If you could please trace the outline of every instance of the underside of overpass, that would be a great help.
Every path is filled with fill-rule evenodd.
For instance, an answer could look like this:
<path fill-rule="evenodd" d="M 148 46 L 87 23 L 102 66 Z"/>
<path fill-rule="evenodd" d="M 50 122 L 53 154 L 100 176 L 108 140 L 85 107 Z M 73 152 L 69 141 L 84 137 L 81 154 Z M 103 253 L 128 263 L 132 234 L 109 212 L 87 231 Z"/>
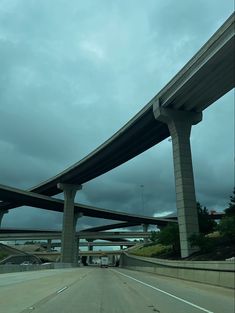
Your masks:
<path fill-rule="evenodd" d="M 234 42 L 235 33 L 234 24 L 234 14 L 229 18 L 184 67 L 144 108 L 113 136 L 89 155 L 80 161 L 56 176 L 28 190 L 35 193 L 51 196 L 63 192 L 65 196 L 64 207 L 64 244 L 61 248 L 69 251 L 66 259 L 71 261 L 75 242 L 73 242 L 76 221 L 74 205 L 74 198 L 77 190 L 81 189 L 84 183 L 118 166 L 160 142 L 171 135 L 172 139 L 177 209 L 181 244 L 181 256 L 186 257 L 194 251 L 190 246 L 188 240 L 189 236 L 198 233 L 198 225 L 192 161 L 190 142 L 191 127 L 202 120 L 202 111 L 230 90 L 235 87 L 235 64 L 234 57 L 235 53 Z M 0 203 L 0 207 L 5 210 L 24 205 L 20 196 L 14 200 L 10 197 L 7 202 Z M 36 199 L 34 206 L 44 199 Z M 119 220 L 131 221 L 127 218 Z M 105 216 L 110 216 L 107 210 Z M 69 241 L 71 248 L 67 247 Z"/>

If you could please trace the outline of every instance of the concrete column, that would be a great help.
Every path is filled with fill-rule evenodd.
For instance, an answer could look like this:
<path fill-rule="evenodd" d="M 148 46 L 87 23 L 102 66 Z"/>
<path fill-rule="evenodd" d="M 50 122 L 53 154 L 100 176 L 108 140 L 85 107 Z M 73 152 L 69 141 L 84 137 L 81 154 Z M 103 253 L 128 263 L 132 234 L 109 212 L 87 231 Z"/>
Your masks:
<path fill-rule="evenodd" d="M 81 212 L 77 213 L 74 213 L 74 221 L 75 237 L 75 250 L 74 255 L 75 263 L 78 263 L 78 260 L 80 260 L 79 251 L 79 245 L 80 239 L 77 235 L 76 237 L 76 228 L 77 222 L 79 218 L 83 217 L 83 213 L 79 213 Z"/>
<path fill-rule="evenodd" d="M 80 262 L 79 247 L 80 237 L 79 239 L 78 235 L 75 240 L 75 260 L 77 264 L 78 262 L 79 260 Z"/>
<path fill-rule="evenodd" d="M 144 224 L 142 225 L 143 227 L 143 232 L 147 232 L 148 230 L 149 225 L 148 224 Z M 143 238 L 144 242 L 144 244 L 147 244 L 148 242 L 148 238 Z"/>
<path fill-rule="evenodd" d="M 47 252 L 51 252 L 52 248 L 52 244 L 51 246 L 52 242 L 52 239 L 48 239 L 47 242 Z"/>
<path fill-rule="evenodd" d="M 115 255 L 112 255 L 112 265 L 115 266 L 116 264 L 116 259 Z"/>
<path fill-rule="evenodd" d="M 88 250 L 89 251 L 93 251 L 93 246 L 91 245 L 89 245 L 89 243 L 92 243 L 94 241 L 90 239 L 86 241 L 88 241 Z M 92 256 L 88 256 L 88 264 L 92 264 L 93 257 Z"/>
<path fill-rule="evenodd" d="M 4 209 L 0 210 L 0 229 L 2 225 L 2 222 L 4 215 L 8 213 L 8 210 L 2 210 Z"/>
<path fill-rule="evenodd" d="M 64 203 L 63 226 L 62 234 L 61 249 L 61 262 L 66 263 L 77 263 L 76 256 L 77 255 L 76 250 L 76 241 L 75 237 L 76 225 L 76 218 L 74 212 L 74 200 L 77 190 L 79 190 L 83 187 L 81 185 L 77 185 L 63 184 L 59 183 L 57 187 L 64 191 Z"/>
<path fill-rule="evenodd" d="M 188 238 L 193 234 L 199 234 L 198 217 L 197 212 L 195 192 L 193 172 L 191 152 L 190 141 L 190 134 L 192 125 L 196 124 L 202 120 L 202 113 L 179 111 L 165 108 L 161 108 L 156 103 L 153 109 L 155 118 L 160 121 L 167 124 L 169 129 L 172 140 L 174 168 L 175 181 L 176 199 L 176 203 L 178 214 L 179 231 L 180 235 L 181 255 L 182 258 L 186 257 L 199 249 L 195 248 L 191 248 Z"/>

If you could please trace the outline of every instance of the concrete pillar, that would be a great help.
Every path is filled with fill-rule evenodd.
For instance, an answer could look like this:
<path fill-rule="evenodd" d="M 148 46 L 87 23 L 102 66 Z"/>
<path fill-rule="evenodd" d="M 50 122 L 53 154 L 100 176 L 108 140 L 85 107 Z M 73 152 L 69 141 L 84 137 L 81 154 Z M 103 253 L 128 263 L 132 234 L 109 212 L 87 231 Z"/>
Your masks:
<path fill-rule="evenodd" d="M 61 249 L 61 262 L 64 263 L 77 263 L 76 256 L 77 256 L 76 249 L 76 240 L 75 236 L 76 226 L 76 217 L 74 213 L 74 200 L 77 190 L 79 190 L 83 187 L 81 185 L 77 185 L 63 184 L 59 183 L 58 186 L 59 189 L 63 190 L 64 194 L 64 203 L 63 226 L 62 234 Z"/>
<path fill-rule="evenodd" d="M 48 239 L 47 242 L 47 252 L 51 252 L 52 248 L 52 244 L 51 246 L 52 242 L 52 239 Z"/>
<path fill-rule="evenodd" d="M 74 253 L 75 263 L 78 263 L 78 260 L 80 260 L 79 251 L 79 245 L 80 239 L 79 237 L 75 235 L 75 252 Z M 76 228 L 77 222 L 79 218 L 83 217 L 83 213 L 79 213 L 81 212 L 77 213 L 74 213 L 74 225 L 75 233 L 76 235 Z"/>
<path fill-rule="evenodd" d="M 2 222 L 4 215 L 8 213 L 8 210 L 2 210 L 4 209 L 0 210 L 0 229 L 2 225 Z"/>
<path fill-rule="evenodd" d="M 79 246 L 80 238 L 77 236 L 75 239 L 75 261 L 77 264 L 79 260 L 80 261 Z"/>
<path fill-rule="evenodd" d="M 175 181 L 176 199 L 176 203 L 178 214 L 179 231 L 180 235 L 181 255 L 182 258 L 186 257 L 199 249 L 191 247 L 188 238 L 193 234 L 199 234 L 198 217 L 197 212 L 195 192 L 193 172 L 191 152 L 190 141 L 190 134 L 192 125 L 196 124 L 202 120 L 202 113 L 190 112 L 173 110 L 173 109 L 162 108 L 156 103 L 153 108 L 154 115 L 157 120 L 167 124 L 172 140 L 174 168 Z"/>
<path fill-rule="evenodd" d="M 144 224 L 142 225 L 143 227 L 143 232 L 147 232 L 148 230 L 149 225 L 148 224 Z M 143 238 L 144 244 L 147 244 L 148 242 L 148 238 Z"/>
<path fill-rule="evenodd" d="M 112 265 L 115 266 L 116 264 L 116 259 L 115 255 L 112 255 Z"/>
<path fill-rule="evenodd" d="M 88 252 L 89 251 L 93 251 L 93 246 L 89 244 L 90 243 L 92 243 L 94 241 L 90 239 L 86 241 L 88 241 Z M 92 264 L 93 257 L 92 256 L 88 256 L 88 264 Z"/>

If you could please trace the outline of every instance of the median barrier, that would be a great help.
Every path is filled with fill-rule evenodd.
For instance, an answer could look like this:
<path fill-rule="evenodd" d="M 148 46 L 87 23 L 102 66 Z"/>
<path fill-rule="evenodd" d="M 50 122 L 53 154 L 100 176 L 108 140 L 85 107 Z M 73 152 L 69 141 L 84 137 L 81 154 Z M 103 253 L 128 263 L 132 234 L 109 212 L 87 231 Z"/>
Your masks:
<path fill-rule="evenodd" d="M 31 264 L 27 265 L 13 264 L 6 264 L 0 265 L 0 274 L 7 273 L 15 272 L 32 271 L 42 270 L 51 269 L 57 269 L 72 268 L 81 266 L 79 264 L 69 263 L 49 263 L 45 264 L 41 263 L 43 264 Z"/>
<path fill-rule="evenodd" d="M 154 258 L 142 257 L 131 255 L 127 253 L 123 253 L 120 258 L 120 267 L 141 271 L 147 272 L 170 277 L 186 280 L 209 284 L 222 287 L 231 288 L 235 289 L 235 264 L 234 260 L 228 261 L 178 261 L 158 259 Z"/>

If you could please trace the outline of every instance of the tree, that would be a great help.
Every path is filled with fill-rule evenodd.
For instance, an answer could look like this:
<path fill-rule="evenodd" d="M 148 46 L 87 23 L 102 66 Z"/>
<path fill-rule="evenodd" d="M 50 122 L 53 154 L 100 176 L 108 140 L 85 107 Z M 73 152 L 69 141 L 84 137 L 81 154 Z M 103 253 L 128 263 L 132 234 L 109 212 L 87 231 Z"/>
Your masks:
<path fill-rule="evenodd" d="M 174 253 L 176 253 L 180 251 L 180 241 L 179 232 L 179 228 L 177 223 L 171 223 L 169 224 L 159 232 L 158 238 L 159 240 L 157 241 L 161 244 L 166 245 L 172 245 L 172 250 L 173 248 Z"/>
<path fill-rule="evenodd" d="M 207 234 L 211 232 L 213 232 L 217 225 L 215 221 L 211 219 L 208 211 L 206 207 L 204 206 L 203 208 L 200 203 L 201 202 L 197 202 L 198 219 L 199 225 L 199 232 L 203 234 Z"/>
<path fill-rule="evenodd" d="M 235 216 L 235 186 L 233 190 L 233 195 L 230 196 L 230 198 L 229 207 L 226 209 L 225 210 L 226 215 L 231 216 Z"/>
<path fill-rule="evenodd" d="M 233 243 L 235 242 L 235 187 L 233 190 L 233 194 L 230 198 L 229 206 L 226 210 L 225 208 L 225 215 L 221 220 L 218 226 L 218 229 L 222 236 L 227 240 Z"/>
<path fill-rule="evenodd" d="M 218 224 L 218 229 L 222 236 L 226 238 L 227 240 L 231 242 L 235 242 L 235 215 L 231 216 L 228 215 L 221 219 L 219 226 Z"/>
<path fill-rule="evenodd" d="M 151 234 L 149 239 L 151 240 L 149 241 L 156 242 L 158 240 L 159 236 L 159 232 L 153 231 L 151 231 Z"/>

